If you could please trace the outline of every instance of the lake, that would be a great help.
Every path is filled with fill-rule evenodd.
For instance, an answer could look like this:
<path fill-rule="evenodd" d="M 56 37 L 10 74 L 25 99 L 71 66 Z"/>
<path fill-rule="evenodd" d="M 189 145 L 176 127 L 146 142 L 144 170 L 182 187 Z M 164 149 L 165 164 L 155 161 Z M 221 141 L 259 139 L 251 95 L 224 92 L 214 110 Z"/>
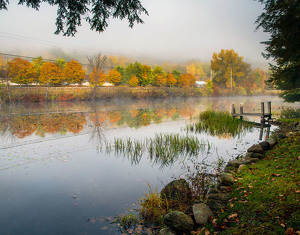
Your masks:
<path fill-rule="evenodd" d="M 279 113 L 284 107 L 289 107 L 276 97 L 221 97 L 178 100 L 130 101 L 119 100 L 91 103 L 68 103 L 34 104 L 28 103 L 8 105 L 1 105 L 0 114 L 0 209 L 0 234 L 120 234 L 117 226 L 110 225 L 110 219 L 136 206 L 137 200 L 149 191 L 148 184 L 159 190 L 174 178 L 184 177 L 186 170 L 185 166 L 190 164 L 191 158 L 183 156 L 167 163 L 155 158 L 150 158 L 147 152 L 137 158 L 107 150 L 105 146 L 116 138 L 131 138 L 135 140 L 143 140 L 154 136 L 159 133 L 178 133 L 185 135 L 185 125 L 192 122 L 194 117 L 200 112 L 208 109 L 230 111 L 232 103 L 244 105 L 244 112 L 260 112 L 260 102 L 272 101 L 273 113 Z M 209 149 L 205 149 L 192 159 L 200 162 L 204 159 L 211 163 L 220 159 L 227 161 L 244 153 L 251 145 L 267 138 L 268 129 L 264 129 L 254 128 L 234 136 L 227 134 L 213 136 L 207 133 L 193 134 L 199 139 L 210 145 Z M 271 127 L 269 131 L 274 131 L 277 127 Z"/>

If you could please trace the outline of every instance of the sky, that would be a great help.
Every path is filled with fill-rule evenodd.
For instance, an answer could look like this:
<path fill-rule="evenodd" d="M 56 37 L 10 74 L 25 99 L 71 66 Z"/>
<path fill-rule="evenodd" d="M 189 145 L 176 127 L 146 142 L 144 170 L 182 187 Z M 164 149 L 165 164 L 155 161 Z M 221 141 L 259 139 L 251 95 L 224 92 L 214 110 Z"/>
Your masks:
<path fill-rule="evenodd" d="M 261 55 L 265 47 L 260 42 L 267 40 L 269 36 L 260 30 L 255 32 L 255 20 L 262 12 L 263 6 L 255 0 L 140 0 L 150 15 L 142 15 L 145 24 L 138 24 L 129 29 L 127 20 L 110 19 L 108 29 L 101 34 L 90 30 L 89 25 L 85 22 L 78 28 L 78 32 L 75 37 L 67 37 L 60 35 L 55 35 L 56 8 L 45 3 L 41 4 L 39 11 L 17 4 L 17 0 L 11 0 L 7 11 L 0 10 L 0 52 L 10 53 L 15 52 L 24 53 L 28 56 L 38 56 L 41 51 L 53 48 L 60 48 L 65 51 L 74 51 L 88 55 L 101 52 L 102 54 L 132 56 L 137 58 L 146 58 L 180 62 L 191 59 L 196 59 L 209 62 L 214 52 L 218 52 L 222 49 L 234 49 L 240 56 L 244 56 L 246 62 L 254 64 L 267 65 L 267 61 Z"/>

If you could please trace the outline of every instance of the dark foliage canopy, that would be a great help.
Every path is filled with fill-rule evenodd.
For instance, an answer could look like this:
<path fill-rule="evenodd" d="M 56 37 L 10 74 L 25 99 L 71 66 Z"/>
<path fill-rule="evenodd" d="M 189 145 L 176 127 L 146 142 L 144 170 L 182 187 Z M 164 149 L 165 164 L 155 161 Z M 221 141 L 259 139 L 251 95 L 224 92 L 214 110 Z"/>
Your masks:
<path fill-rule="evenodd" d="M 268 82 L 280 89 L 285 90 L 281 96 L 287 101 L 290 102 L 300 101 L 300 0 L 257 0 L 265 5 L 263 13 L 258 18 L 256 22 L 258 26 L 257 29 L 262 28 L 264 32 L 270 33 L 270 37 L 268 41 L 262 43 L 266 45 L 266 53 L 263 53 L 263 56 L 268 59 L 273 59 L 276 64 L 270 64 L 271 72 Z"/>
<path fill-rule="evenodd" d="M 23 5 L 25 4 L 29 7 L 39 10 L 40 4 L 44 2 L 48 3 L 52 6 L 58 6 L 57 12 L 56 25 L 57 29 L 55 34 L 63 33 L 64 36 L 74 36 L 77 31 L 77 26 L 80 26 L 83 18 L 90 24 L 91 30 L 94 30 L 98 32 L 103 32 L 108 26 L 108 21 L 110 17 L 128 20 L 130 27 L 133 27 L 135 23 L 143 23 L 143 21 L 140 17 L 141 14 L 149 14 L 141 4 L 139 0 L 19 0 L 19 4 Z M 0 10 L 7 9 L 10 0 L 0 0 Z"/>

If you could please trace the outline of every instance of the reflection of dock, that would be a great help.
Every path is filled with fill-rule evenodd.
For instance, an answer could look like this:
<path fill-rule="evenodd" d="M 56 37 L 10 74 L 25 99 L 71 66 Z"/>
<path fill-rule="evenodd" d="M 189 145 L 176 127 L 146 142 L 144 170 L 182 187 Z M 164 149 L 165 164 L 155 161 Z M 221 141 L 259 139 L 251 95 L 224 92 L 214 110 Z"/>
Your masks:
<path fill-rule="evenodd" d="M 240 104 L 240 113 L 236 113 L 235 106 L 236 105 L 232 104 L 232 116 L 235 117 L 240 117 L 240 119 L 243 119 L 244 116 L 256 116 L 261 117 L 260 122 L 261 123 L 251 122 L 255 127 L 260 128 L 260 131 L 259 140 L 262 140 L 264 128 L 267 128 L 266 139 L 270 138 L 269 137 L 270 131 L 270 127 L 271 127 L 270 123 L 272 119 L 271 114 L 271 102 L 268 102 L 267 104 L 268 108 L 267 113 L 265 113 L 265 109 L 264 102 L 261 102 L 261 112 L 259 113 L 250 113 L 244 112 L 243 108 L 243 104 Z"/>
<path fill-rule="evenodd" d="M 271 117 L 271 102 L 268 102 L 268 110 L 266 114 L 265 111 L 264 102 L 261 102 L 261 112 L 259 113 L 250 113 L 244 112 L 243 108 L 243 104 L 240 104 L 240 113 L 236 113 L 235 105 L 233 103 L 232 106 L 232 116 L 235 117 L 240 117 L 240 119 L 243 119 L 244 116 L 257 116 L 261 117 L 260 125 L 261 124 L 265 124 L 266 122 L 269 123 L 272 118 Z"/>

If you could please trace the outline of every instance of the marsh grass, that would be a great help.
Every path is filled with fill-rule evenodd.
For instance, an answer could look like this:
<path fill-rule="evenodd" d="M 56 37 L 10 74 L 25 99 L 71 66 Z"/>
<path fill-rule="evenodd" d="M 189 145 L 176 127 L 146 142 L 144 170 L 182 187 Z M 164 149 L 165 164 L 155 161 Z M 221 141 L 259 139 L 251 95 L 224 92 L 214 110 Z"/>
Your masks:
<path fill-rule="evenodd" d="M 149 187 L 149 192 L 144 194 L 144 195 L 138 202 L 141 207 L 139 210 L 140 216 L 142 218 L 146 225 L 151 226 L 163 226 L 163 219 L 166 214 L 171 211 L 176 210 L 181 211 L 185 211 L 190 205 L 185 202 L 176 199 L 169 199 L 165 197 L 161 197 L 160 193 L 156 190 L 158 189 L 153 190 L 150 184 Z"/>
<path fill-rule="evenodd" d="M 195 123 L 187 125 L 186 128 L 187 132 L 193 132 L 198 133 L 205 132 L 210 134 L 214 136 L 225 136 L 229 134 L 232 138 L 233 137 L 237 136 L 243 133 L 247 130 L 251 130 L 254 126 L 252 124 L 239 119 L 233 117 L 227 112 L 223 112 L 211 110 L 203 112 L 199 114 Z"/>
<path fill-rule="evenodd" d="M 115 154 L 123 156 L 130 159 L 132 164 L 138 164 L 140 161 L 144 153 L 148 154 L 149 159 L 155 164 L 159 164 L 163 167 L 166 166 L 171 165 L 180 157 L 186 158 L 187 157 L 197 157 L 199 153 L 209 150 L 211 148 L 211 144 L 208 141 L 200 140 L 194 136 L 190 135 L 170 134 L 166 134 L 163 133 L 159 134 L 155 134 L 155 136 L 151 138 L 146 138 L 142 140 L 138 140 L 130 138 L 115 138 L 113 142 L 106 142 L 106 153 L 110 154 L 113 150 Z"/>

